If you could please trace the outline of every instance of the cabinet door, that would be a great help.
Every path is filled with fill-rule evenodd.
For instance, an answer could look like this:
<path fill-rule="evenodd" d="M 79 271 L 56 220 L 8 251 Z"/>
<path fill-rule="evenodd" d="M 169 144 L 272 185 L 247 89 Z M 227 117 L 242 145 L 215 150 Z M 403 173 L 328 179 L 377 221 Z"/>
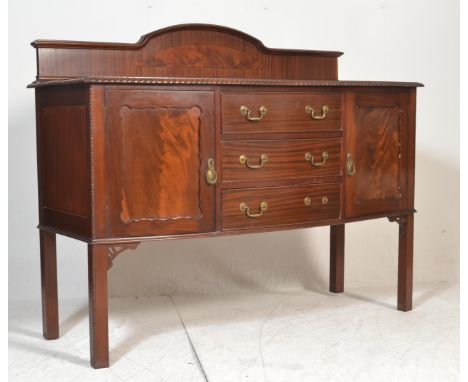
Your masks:
<path fill-rule="evenodd" d="M 107 164 L 106 168 L 107 188 L 107 231 L 110 236 L 137 236 L 205 232 L 213 230 L 214 220 L 214 186 L 207 183 L 206 178 L 209 158 L 214 158 L 214 98 L 212 92 L 194 91 L 168 91 L 141 89 L 137 90 L 113 89 L 106 92 L 106 115 L 107 119 L 106 140 Z"/>
<path fill-rule="evenodd" d="M 380 214 L 406 209 L 408 202 L 408 133 L 409 93 L 389 91 L 384 93 L 347 93 L 346 98 L 346 173 L 346 218 Z"/>

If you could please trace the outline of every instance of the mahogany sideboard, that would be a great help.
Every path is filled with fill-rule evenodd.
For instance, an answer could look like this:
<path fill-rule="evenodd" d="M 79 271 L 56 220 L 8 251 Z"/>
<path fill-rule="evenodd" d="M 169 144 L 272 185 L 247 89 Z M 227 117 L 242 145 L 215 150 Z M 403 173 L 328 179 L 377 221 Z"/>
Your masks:
<path fill-rule="evenodd" d="M 345 223 L 384 217 L 399 224 L 398 277 L 397 308 L 402 311 L 412 310 L 413 241 L 416 89 L 420 83 L 347 81 L 338 81 L 338 58 L 341 52 L 274 49 L 267 48 L 259 40 L 233 29 L 211 25 L 191 24 L 166 28 L 145 35 L 136 44 L 40 40 L 32 42 L 37 51 L 37 78 L 30 86 L 35 88 L 36 107 L 40 245 L 44 338 L 53 340 L 59 336 L 56 261 L 56 233 L 71 237 L 88 243 L 89 305 L 91 365 L 96 368 L 109 367 L 107 273 L 116 255 L 142 241 L 250 233 L 330 225 L 330 292 L 343 292 Z"/>

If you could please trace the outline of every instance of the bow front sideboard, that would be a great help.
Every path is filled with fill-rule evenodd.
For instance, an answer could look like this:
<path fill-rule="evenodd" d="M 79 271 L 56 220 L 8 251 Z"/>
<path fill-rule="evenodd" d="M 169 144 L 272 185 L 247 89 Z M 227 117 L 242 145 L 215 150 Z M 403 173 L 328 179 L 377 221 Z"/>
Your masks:
<path fill-rule="evenodd" d="M 338 57 L 343 53 L 330 51 L 270 49 L 251 36 L 229 28 L 199 24 L 170 27 L 147 34 L 134 44 L 39 40 L 32 43 L 37 53 L 37 78 L 29 87 L 35 88 L 36 107 L 40 244 L 44 338 L 54 339 L 59 337 L 56 259 L 56 233 L 87 242 L 88 248 L 89 304 L 91 365 L 96 368 L 109 367 L 107 273 L 115 256 L 143 241 L 251 233 L 330 225 L 330 292 L 343 292 L 345 223 L 385 217 L 399 224 L 397 309 L 404 311 L 412 310 L 412 296 L 416 88 L 422 84 L 402 82 L 338 81 Z"/>

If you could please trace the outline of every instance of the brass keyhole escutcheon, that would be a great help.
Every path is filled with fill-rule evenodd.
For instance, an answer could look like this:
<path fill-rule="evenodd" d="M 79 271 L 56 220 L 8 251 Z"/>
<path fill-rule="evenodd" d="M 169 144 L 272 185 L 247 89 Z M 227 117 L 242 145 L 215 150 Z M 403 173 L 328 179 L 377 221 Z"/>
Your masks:
<path fill-rule="evenodd" d="M 327 196 L 323 196 L 322 199 L 322 204 L 324 205 L 328 204 L 328 200 Z"/>
<path fill-rule="evenodd" d="M 208 167 L 206 175 L 206 180 L 209 185 L 213 185 L 217 183 L 217 173 L 215 169 L 214 159 L 210 158 L 208 160 Z"/>
<path fill-rule="evenodd" d="M 353 161 L 351 153 L 348 153 L 347 156 L 347 166 L 346 164 L 347 174 L 348 176 L 352 176 L 354 175 L 356 170 L 355 167 L 354 161 Z"/>

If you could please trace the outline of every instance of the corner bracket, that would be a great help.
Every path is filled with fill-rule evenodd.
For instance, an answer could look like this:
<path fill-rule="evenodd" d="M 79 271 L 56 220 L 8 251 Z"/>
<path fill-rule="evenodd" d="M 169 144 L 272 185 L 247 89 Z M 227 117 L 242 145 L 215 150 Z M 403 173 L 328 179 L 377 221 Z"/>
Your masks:
<path fill-rule="evenodd" d="M 116 245 L 108 246 L 108 265 L 107 270 L 108 270 L 113 266 L 113 262 L 116 257 L 120 254 L 126 250 L 134 250 L 139 246 L 140 242 L 135 242 L 137 243 L 131 243 Z"/>

